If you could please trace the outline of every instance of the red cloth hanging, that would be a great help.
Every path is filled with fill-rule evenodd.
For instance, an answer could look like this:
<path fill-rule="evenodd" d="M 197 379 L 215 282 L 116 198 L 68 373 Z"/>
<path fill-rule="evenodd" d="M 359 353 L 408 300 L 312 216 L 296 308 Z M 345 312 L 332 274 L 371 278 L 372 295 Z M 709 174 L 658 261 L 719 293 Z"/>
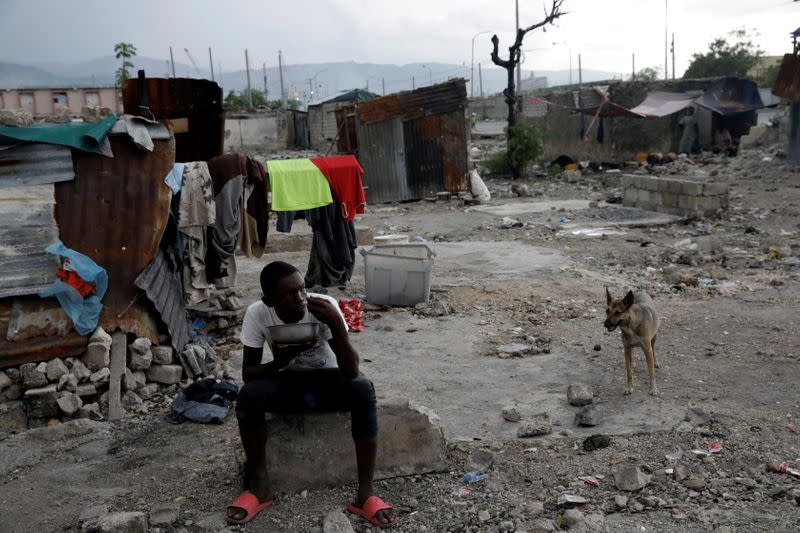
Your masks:
<path fill-rule="evenodd" d="M 329 183 L 336 200 L 342 204 L 344 221 L 352 221 L 357 213 L 363 213 L 366 202 L 362 181 L 363 170 L 355 157 L 351 155 L 311 158 L 311 162 L 318 167 L 325 176 Z"/>

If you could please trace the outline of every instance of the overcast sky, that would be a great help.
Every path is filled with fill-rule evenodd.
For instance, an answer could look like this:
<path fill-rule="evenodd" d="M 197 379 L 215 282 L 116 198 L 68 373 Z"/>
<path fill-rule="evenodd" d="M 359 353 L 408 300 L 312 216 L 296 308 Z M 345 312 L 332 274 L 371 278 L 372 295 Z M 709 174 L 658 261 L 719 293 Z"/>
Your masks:
<path fill-rule="evenodd" d="M 279 48 L 288 64 L 347 61 L 400 64 L 434 62 L 469 64 L 473 34 L 483 31 L 497 32 L 504 50 L 514 29 L 514 0 L 291 0 L 287 1 L 243 0 L 77 0 L 0 0 L 0 61 L 33 64 L 52 62 L 77 63 L 112 53 L 114 42 L 133 42 L 142 56 L 167 59 L 172 44 L 178 62 L 188 62 L 182 49 L 187 47 L 200 64 L 208 66 L 208 46 L 212 47 L 216 66 L 228 71 L 244 68 L 244 49 L 248 47 L 252 64 L 275 66 Z M 558 27 L 528 35 L 523 48 L 528 49 L 525 69 L 567 69 L 571 52 L 575 69 L 580 52 L 583 67 L 627 73 L 631 70 L 631 53 L 636 53 L 636 68 L 664 65 L 665 2 L 661 0 L 566 0 L 564 9 L 570 13 L 558 21 Z M 668 0 L 668 31 L 675 34 L 678 75 L 687 67 L 692 53 L 705 50 L 712 39 L 742 26 L 759 31 L 758 44 L 771 56 L 790 51 L 789 33 L 800 25 L 800 2 L 789 0 Z M 541 19 L 543 0 L 520 0 L 520 25 L 529 25 Z M 488 65 L 491 33 L 475 38 L 475 61 Z"/>

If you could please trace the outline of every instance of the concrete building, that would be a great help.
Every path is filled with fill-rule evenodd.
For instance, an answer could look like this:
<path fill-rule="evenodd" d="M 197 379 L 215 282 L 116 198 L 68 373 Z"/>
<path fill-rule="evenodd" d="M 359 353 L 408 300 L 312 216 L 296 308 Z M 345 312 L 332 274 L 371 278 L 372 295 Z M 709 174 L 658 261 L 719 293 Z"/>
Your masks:
<path fill-rule="evenodd" d="M 316 150 L 326 150 L 337 136 L 337 130 L 336 111 L 357 102 L 367 101 L 380 95 L 360 89 L 354 89 L 336 97 L 317 104 L 308 106 L 308 115 L 311 147 Z"/>
<path fill-rule="evenodd" d="M 82 106 L 105 106 L 118 113 L 122 113 L 122 105 L 116 87 L 85 87 L 83 88 L 51 88 L 43 89 L 33 88 L 0 90 L 0 109 L 22 109 L 30 113 L 35 117 L 44 117 L 54 113 L 56 105 L 61 104 L 66 106 L 72 115 L 80 115 Z"/>

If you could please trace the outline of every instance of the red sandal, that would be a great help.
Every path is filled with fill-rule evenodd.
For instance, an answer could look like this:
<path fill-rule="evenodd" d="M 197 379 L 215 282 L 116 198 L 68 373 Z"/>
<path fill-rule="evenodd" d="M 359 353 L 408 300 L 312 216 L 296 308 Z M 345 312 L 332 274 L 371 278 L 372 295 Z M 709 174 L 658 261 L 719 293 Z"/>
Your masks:
<path fill-rule="evenodd" d="M 360 508 L 351 503 L 347 504 L 347 510 L 362 517 L 374 525 L 380 528 L 388 528 L 394 526 L 397 522 L 397 517 L 392 521 L 388 523 L 382 523 L 376 516 L 378 511 L 393 509 L 393 507 L 385 502 L 379 496 L 370 496 L 364 503 L 362 508 Z"/>
<path fill-rule="evenodd" d="M 244 492 L 227 507 L 226 518 L 227 522 L 232 524 L 239 525 L 245 524 L 254 519 L 259 512 L 268 508 L 273 502 L 273 498 L 261 503 L 256 495 L 250 492 Z M 231 517 L 230 513 L 232 509 L 243 509 L 247 514 L 242 518 L 237 520 Z"/>

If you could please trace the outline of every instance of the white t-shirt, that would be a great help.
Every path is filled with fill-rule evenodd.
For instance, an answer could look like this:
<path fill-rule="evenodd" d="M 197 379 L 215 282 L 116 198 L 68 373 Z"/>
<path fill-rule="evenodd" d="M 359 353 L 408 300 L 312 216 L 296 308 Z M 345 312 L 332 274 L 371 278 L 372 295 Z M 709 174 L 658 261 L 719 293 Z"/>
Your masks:
<path fill-rule="evenodd" d="M 270 354 L 272 342 L 268 327 L 285 324 L 278 316 L 273 307 L 267 306 L 263 301 L 259 300 L 248 306 L 243 321 L 240 339 L 245 346 L 256 348 L 270 347 Z M 316 345 L 301 353 L 296 357 L 284 368 L 294 370 L 310 370 L 338 368 L 335 355 L 327 342 L 333 337 L 329 327 L 321 322 L 306 309 L 305 316 L 298 323 L 320 323 L 319 335 L 320 339 Z M 309 293 L 308 296 L 327 299 L 337 310 L 345 323 L 345 329 L 348 329 L 342 313 L 335 299 L 326 295 Z"/>

